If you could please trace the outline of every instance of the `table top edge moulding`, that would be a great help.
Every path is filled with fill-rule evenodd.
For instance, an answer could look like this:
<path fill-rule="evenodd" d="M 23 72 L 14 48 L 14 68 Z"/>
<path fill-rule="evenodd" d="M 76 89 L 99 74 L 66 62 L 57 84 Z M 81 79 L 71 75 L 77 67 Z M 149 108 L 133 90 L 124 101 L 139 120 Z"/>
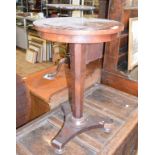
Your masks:
<path fill-rule="evenodd" d="M 38 20 L 34 22 L 34 27 L 35 25 L 36 30 L 38 30 L 42 38 L 53 41 L 69 43 L 99 43 L 106 42 L 110 41 L 118 36 L 119 32 L 123 30 L 124 28 L 123 24 L 120 23 L 116 21 L 104 19 L 94 18 L 90 18 L 70 17 L 59 17 L 57 18 L 50 18 Z"/>

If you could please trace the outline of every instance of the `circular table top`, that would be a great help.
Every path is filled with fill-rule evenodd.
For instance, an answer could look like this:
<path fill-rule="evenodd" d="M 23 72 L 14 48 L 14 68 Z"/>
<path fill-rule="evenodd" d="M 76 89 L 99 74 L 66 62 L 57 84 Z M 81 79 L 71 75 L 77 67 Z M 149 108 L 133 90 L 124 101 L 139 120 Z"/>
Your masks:
<path fill-rule="evenodd" d="M 60 9 L 69 10 L 78 10 L 85 11 L 83 10 L 87 11 L 96 9 L 94 8 L 96 7 L 92 6 L 80 5 L 66 4 L 46 4 L 47 7 Z"/>
<path fill-rule="evenodd" d="M 116 38 L 119 32 L 123 30 L 124 26 L 119 22 L 113 20 L 94 18 L 90 18 L 70 17 L 59 17 L 57 18 L 50 18 L 38 20 L 33 23 L 35 27 L 40 33 L 43 38 L 48 40 L 61 42 L 72 43 L 98 43 L 103 42 L 110 41 L 114 38 Z"/>

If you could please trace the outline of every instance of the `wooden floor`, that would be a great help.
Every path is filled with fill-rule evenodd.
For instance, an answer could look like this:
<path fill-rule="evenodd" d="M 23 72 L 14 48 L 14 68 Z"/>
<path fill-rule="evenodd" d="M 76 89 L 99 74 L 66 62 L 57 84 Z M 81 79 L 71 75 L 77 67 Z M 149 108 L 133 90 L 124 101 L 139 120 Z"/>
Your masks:
<path fill-rule="evenodd" d="M 25 77 L 33 73 L 37 72 L 41 70 L 43 70 L 47 68 L 52 66 L 53 65 L 52 62 L 40 63 L 33 64 L 26 61 L 25 59 L 26 51 L 18 48 L 16 50 L 16 73 L 22 77 Z"/>

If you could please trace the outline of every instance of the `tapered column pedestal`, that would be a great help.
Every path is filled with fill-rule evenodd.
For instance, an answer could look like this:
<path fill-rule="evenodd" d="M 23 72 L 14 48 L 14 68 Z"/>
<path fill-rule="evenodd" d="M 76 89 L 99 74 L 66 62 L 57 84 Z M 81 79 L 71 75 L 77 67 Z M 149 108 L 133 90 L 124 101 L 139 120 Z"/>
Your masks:
<path fill-rule="evenodd" d="M 108 124 L 112 123 L 112 120 L 107 118 L 102 118 L 104 117 L 90 115 L 88 116 L 83 115 L 83 109 L 84 89 L 84 84 L 86 65 L 86 56 L 85 45 L 81 44 L 70 44 L 71 65 L 71 76 L 70 87 L 71 103 L 72 113 L 67 107 L 63 106 L 62 109 L 64 112 L 65 117 L 65 121 L 63 126 L 59 133 L 57 135 L 52 141 L 52 145 L 56 148 L 56 153 L 61 154 L 64 152 L 64 147 L 67 142 L 77 135 L 83 132 L 91 129 L 105 127 L 103 126 L 107 123 Z"/>

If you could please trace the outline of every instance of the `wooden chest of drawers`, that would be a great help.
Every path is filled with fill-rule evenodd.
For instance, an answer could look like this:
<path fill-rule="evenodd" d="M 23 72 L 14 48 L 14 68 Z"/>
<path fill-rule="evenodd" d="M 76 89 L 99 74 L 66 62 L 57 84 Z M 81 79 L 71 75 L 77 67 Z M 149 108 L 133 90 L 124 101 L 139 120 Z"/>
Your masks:
<path fill-rule="evenodd" d="M 77 136 L 66 145 L 64 155 L 76 155 L 74 154 L 83 155 L 135 155 L 137 148 L 137 109 L 137 97 L 128 94 L 107 86 L 106 85 L 96 84 L 85 92 L 85 97 L 84 110 L 85 114 L 90 114 L 99 115 L 105 117 L 105 116 L 113 119 L 113 123 L 110 126 L 110 131 L 104 131 L 104 128 L 90 130 Z M 55 155 L 54 149 L 51 145 L 51 140 L 58 132 L 62 126 L 64 119 L 64 115 L 60 105 L 56 108 L 26 125 L 21 128 L 17 129 L 17 155 Z M 61 104 L 66 104 L 70 107 L 68 102 L 66 102 Z"/>

